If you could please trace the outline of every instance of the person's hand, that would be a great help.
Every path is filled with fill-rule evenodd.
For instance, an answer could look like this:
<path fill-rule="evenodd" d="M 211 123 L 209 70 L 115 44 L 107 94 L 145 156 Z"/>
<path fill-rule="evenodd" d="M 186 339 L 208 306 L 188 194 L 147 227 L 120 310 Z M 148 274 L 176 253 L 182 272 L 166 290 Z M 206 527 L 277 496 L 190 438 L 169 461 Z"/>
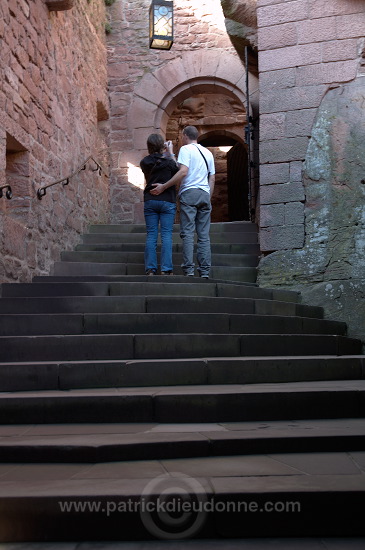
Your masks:
<path fill-rule="evenodd" d="M 170 155 L 173 155 L 173 145 L 171 140 L 169 140 L 165 142 L 165 145 L 166 149 Z"/>
<path fill-rule="evenodd" d="M 155 183 L 157 184 L 152 184 L 152 189 L 150 190 L 150 194 L 155 195 L 160 195 L 164 190 L 164 185 L 159 183 Z"/>

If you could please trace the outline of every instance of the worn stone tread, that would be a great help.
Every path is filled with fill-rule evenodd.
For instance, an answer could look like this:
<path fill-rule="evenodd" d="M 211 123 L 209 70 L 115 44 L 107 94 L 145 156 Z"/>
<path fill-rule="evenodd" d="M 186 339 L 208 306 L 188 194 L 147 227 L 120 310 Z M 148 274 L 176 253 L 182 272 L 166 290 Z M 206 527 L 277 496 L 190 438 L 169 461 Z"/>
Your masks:
<path fill-rule="evenodd" d="M 171 386 L 195 384 L 237 384 L 278 383 L 301 381 L 330 380 L 353 380 L 365 378 L 365 356 L 348 356 L 344 357 L 330 356 L 300 357 L 236 357 L 147 360 L 117 360 L 111 361 L 101 360 L 58 362 L 26 362 L 0 363 L 0 391 L 63 390 L 82 388 Z"/>
<path fill-rule="evenodd" d="M 191 457 L 219 456 L 223 453 L 229 456 L 276 453 L 294 453 L 360 451 L 365 451 L 365 419 L 328 420 L 321 421 L 311 420 L 301 421 L 253 422 L 225 424 L 155 424 L 145 425 L 117 424 L 113 425 L 89 424 L 21 426 L 2 430 L 0 425 L 0 462 L 31 463 L 87 462 L 91 463 L 138 460 L 142 457 L 146 460 L 152 460 Z"/>
<path fill-rule="evenodd" d="M 202 422 L 231 422 L 261 420 L 308 419 L 316 418 L 326 410 L 325 418 L 358 418 L 364 416 L 365 392 L 365 380 L 301 382 L 280 384 L 225 385 L 164 387 L 113 388 L 61 391 L 38 391 L 1 393 L 1 417 L 3 423 L 17 424 L 26 422 L 35 423 L 96 422 L 130 422 L 187 423 L 194 422 L 197 418 Z"/>

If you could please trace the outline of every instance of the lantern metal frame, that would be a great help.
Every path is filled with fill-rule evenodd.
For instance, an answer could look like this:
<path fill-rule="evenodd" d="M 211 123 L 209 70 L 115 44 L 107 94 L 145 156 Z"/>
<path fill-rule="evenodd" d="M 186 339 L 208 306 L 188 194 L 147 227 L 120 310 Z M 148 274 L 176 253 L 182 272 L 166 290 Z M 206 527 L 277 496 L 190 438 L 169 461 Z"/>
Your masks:
<path fill-rule="evenodd" d="M 170 50 L 173 43 L 173 33 L 174 29 L 173 12 L 173 0 L 152 0 L 149 13 L 149 46 L 151 49 Z M 161 19 L 166 15 L 170 16 L 168 22 L 165 26 L 166 27 L 166 34 L 158 34 L 159 29 L 158 26 L 158 22 L 155 17 L 157 10 L 162 9 L 164 12 L 167 8 L 166 14 L 161 14 Z"/>

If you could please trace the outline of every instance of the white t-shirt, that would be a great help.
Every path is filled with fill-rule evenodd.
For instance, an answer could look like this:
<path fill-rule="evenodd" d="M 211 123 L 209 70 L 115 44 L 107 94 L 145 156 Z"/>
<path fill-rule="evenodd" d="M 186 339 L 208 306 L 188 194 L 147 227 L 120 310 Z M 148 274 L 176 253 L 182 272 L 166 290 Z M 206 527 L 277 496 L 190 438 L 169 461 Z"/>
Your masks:
<path fill-rule="evenodd" d="M 180 186 L 179 195 L 188 189 L 193 188 L 199 188 L 210 193 L 210 189 L 208 181 L 208 171 L 209 169 L 210 175 L 214 175 L 215 171 L 214 158 L 211 152 L 206 148 L 198 144 L 189 144 L 181 147 L 178 157 L 178 163 L 182 164 L 188 167 L 188 174 L 182 181 Z M 208 170 L 203 158 L 199 150 L 202 152 L 207 162 Z"/>

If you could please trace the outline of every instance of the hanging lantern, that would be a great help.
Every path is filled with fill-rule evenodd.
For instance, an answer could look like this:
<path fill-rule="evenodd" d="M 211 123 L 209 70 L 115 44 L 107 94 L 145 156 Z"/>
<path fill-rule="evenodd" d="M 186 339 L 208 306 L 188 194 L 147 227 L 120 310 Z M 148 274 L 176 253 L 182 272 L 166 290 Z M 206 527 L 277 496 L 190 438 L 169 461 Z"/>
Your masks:
<path fill-rule="evenodd" d="M 169 50 L 173 43 L 173 1 L 165 0 L 152 0 L 150 8 L 150 34 L 149 38 L 150 42 L 150 48 L 157 49 Z"/>

